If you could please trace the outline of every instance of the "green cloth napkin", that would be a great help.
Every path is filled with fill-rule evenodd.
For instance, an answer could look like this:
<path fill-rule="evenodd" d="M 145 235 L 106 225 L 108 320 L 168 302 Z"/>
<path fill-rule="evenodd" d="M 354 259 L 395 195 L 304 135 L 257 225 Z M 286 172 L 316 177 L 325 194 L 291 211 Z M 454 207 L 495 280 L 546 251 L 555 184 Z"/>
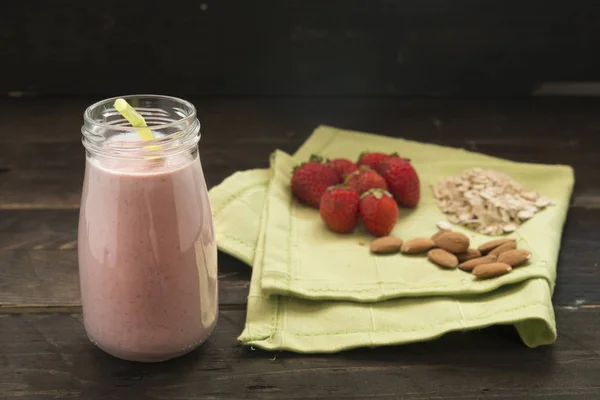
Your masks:
<path fill-rule="evenodd" d="M 257 170 L 234 174 L 210 192 L 219 247 L 254 267 L 248 303 L 247 323 L 239 341 L 269 349 L 284 349 L 302 352 L 330 352 L 361 346 L 387 345 L 430 339 L 452 330 L 463 330 L 505 323 L 515 324 L 525 343 L 531 347 L 554 342 L 556 335 L 551 299 L 560 237 L 573 184 L 571 168 L 520 164 L 464 151 L 320 126 L 295 155 L 295 160 L 280 152 L 273 153 L 271 171 Z M 442 174 L 457 174 L 472 166 L 483 166 L 504 171 L 520 181 L 554 199 L 558 205 L 541 213 L 519 230 L 520 247 L 529 248 L 536 256 L 531 265 L 513 272 L 501 280 L 478 282 L 463 272 L 440 270 L 417 258 L 400 256 L 372 258 L 367 249 L 356 244 L 363 233 L 347 237 L 333 236 L 324 230 L 316 212 L 295 202 L 288 192 L 290 166 L 312 153 L 353 158 L 364 148 L 372 150 L 397 151 L 411 158 L 422 179 L 424 198 L 418 210 L 401 219 L 396 234 L 405 238 L 404 230 L 423 232 L 428 236 L 435 227 L 435 222 L 443 217 L 436 208 L 426 186 Z M 346 255 L 344 249 L 352 254 L 353 263 L 338 261 Z M 475 243 L 485 239 L 469 232 Z M 329 299 L 336 301 L 312 301 L 300 298 Z M 327 254 L 324 248 L 333 249 L 333 256 Z M 397 298 L 382 302 L 373 302 L 386 298 Z"/>

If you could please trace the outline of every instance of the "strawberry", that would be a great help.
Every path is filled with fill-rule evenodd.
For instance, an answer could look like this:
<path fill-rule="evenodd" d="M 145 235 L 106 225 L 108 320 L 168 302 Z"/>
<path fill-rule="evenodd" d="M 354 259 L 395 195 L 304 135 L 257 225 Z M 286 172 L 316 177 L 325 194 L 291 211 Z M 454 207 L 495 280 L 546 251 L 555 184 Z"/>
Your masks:
<path fill-rule="evenodd" d="M 340 159 L 335 159 L 328 162 L 327 165 L 334 170 L 337 174 L 339 179 L 339 183 L 343 182 L 347 174 L 349 174 L 357 170 L 359 168 L 353 162 L 347 159 L 339 158 Z"/>
<path fill-rule="evenodd" d="M 320 204 L 320 213 L 321 217 L 331 230 L 338 233 L 348 233 L 352 231 L 356 225 L 358 220 L 358 214 L 360 198 L 357 192 L 343 185 L 338 185 L 328 188 L 322 197 Z"/>
<path fill-rule="evenodd" d="M 369 190 L 378 188 L 387 190 L 388 188 L 386 181 L 376 172 L 370 168 L 363 165 L 356 171 L 346 177 L 345 184 L 351 188 L 357 191 L 359 195 L 360 195 Z"/>
<path fill-rule="evenodd" d="M 291 189 L 294 195 L 301 201 L 315 208 L 319 208 L 321 197 L 328 187 L 338 184 L 338 176 L 332 169 L 324 164 L 321 157 L 314 155 L 308 161 L 294 168 L 293 175 L 291 181 Z"/>
<path fill-rule="evenodd" d="M 374 236 L 379 237 L 389 235 L 393 229 L 398 219 L 399 211 L 396 202 L 390 193 L 381 189 L 373 189 L 366 192 L 361 196 L 360 207 L 360 216 L 366 229 Z"/>
<path fill-rule="evenodd" d="M 413 208 L 418 205 L 420 198 L 420 187 L 419 178 L 415 170 L 409 160 L 398 157 L 389 157 L 380 164 L 379 169 L 381 174 L 384 178 L 388 185 L 389 190 L 397 200 L 399 204 L 405 207 Z"/>
<path fill-rule="evenodd" d="M 357 163 L 358 166 L 365 165 L 378 172 L 378 167 L 380 163 L 389 157 L 395 155 L 395 153 L 390 155 L 384 153 L 378 152 L 364 152 L 360 154 L 359 159 Z"/>

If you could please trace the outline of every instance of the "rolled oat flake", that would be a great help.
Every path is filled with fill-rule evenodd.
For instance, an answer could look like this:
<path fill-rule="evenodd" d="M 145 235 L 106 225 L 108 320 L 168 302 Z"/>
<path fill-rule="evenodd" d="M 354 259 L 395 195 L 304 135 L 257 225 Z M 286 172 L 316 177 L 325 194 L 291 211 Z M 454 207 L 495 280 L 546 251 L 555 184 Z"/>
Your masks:
<path fill-rule="evenodd" d="M 438 207 L 446 214 L 449 221 L 455 224 L 464 226 L 490 236 L 496 236 L 516 231 L 521 223 L 531 218 L 542 209 L 555 204 L 552 200 L 541 195 L 537 192 L 525 187 L 507 175 L 497 171 L 478 168 L 466 170 L 461 176 L 444 177 L 432 188 Z"/>

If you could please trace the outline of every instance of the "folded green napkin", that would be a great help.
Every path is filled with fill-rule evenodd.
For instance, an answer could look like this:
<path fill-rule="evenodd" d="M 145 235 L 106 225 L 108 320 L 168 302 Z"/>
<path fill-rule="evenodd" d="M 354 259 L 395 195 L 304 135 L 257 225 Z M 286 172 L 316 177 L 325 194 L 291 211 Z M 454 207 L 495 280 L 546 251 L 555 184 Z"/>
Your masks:
<path fill-rule="evenodd" d="M 551 300 L 560 236 L 573 183 L 571 168 L 518 164 L 465 151 L 322 127 L 304 144 L 293 159 L 281 152 L 274 153 L 270 172 L 259 170 L 236 173 L 210 192 L 219 248 L 254 266 L 249 299 L 247 323 L 239 341 L 269 349 L 284 349 L 303 352 L 332 352 L 354 347 L 404 343 L 432 338 L 451 330 L 471 329 L 501 323 L 515 324 L 525 343 L 532 346 L 554 342 L 556 335 Z M 442 216 L 436 208 L 426 185 L 442 175 L 458 174 L 468 167 L 479 166 L 501 170 L 556 201 L 557 205 L 539 214 L 519 230 L 520 247 L 528 248 L 535 254 L 531 265 L 517 270 L 500 279 L 478 282 L 461 271 L 443 271 L 419 258 L 402 256 L 374 257 L 368 254 L 368 248 L 359 246 L 357 241 L 368 237 L 363 233 L 349 236 L 335 235 L 324 229 L 316 211 L 296 203 L 289 192 L 290 166 L 312 153 L 353 158 L 365 148 L 372 150 L 396 151 L 411 158 L 423 181 L 423 201 L 417 210 L 401 219 L 396 234 L 401 237 L 429 235 Z M 486 240 L 470 232 L 474 244 Z M 311 301 L 299 298 L 329 299 L 337 301 Z M 387 298 L 398 298 L 383 302 L 373 302 Z"/>

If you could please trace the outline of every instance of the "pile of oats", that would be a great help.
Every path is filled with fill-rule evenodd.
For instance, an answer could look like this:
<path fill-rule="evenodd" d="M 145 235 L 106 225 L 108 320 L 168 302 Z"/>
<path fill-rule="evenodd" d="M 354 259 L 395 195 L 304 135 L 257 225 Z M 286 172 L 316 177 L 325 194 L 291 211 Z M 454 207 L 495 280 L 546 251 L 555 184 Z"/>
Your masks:
<path fill-rule="evenodd" d="M 553 201 L 532 190 L 526 188 L 505 174 L 496 171 L 477 168 L 473 168 L 456 177 L 446 177 L 441 179 L 438 184 L 433 187 L 433 192 L 438 206 L 447 216 L 449 221 L 455 224 L 462 225 L 487 235 L 496 236 L 515 231 L 523 221 L 531 218 L 539 211 L 550 205 L 555 205 Z"/>

